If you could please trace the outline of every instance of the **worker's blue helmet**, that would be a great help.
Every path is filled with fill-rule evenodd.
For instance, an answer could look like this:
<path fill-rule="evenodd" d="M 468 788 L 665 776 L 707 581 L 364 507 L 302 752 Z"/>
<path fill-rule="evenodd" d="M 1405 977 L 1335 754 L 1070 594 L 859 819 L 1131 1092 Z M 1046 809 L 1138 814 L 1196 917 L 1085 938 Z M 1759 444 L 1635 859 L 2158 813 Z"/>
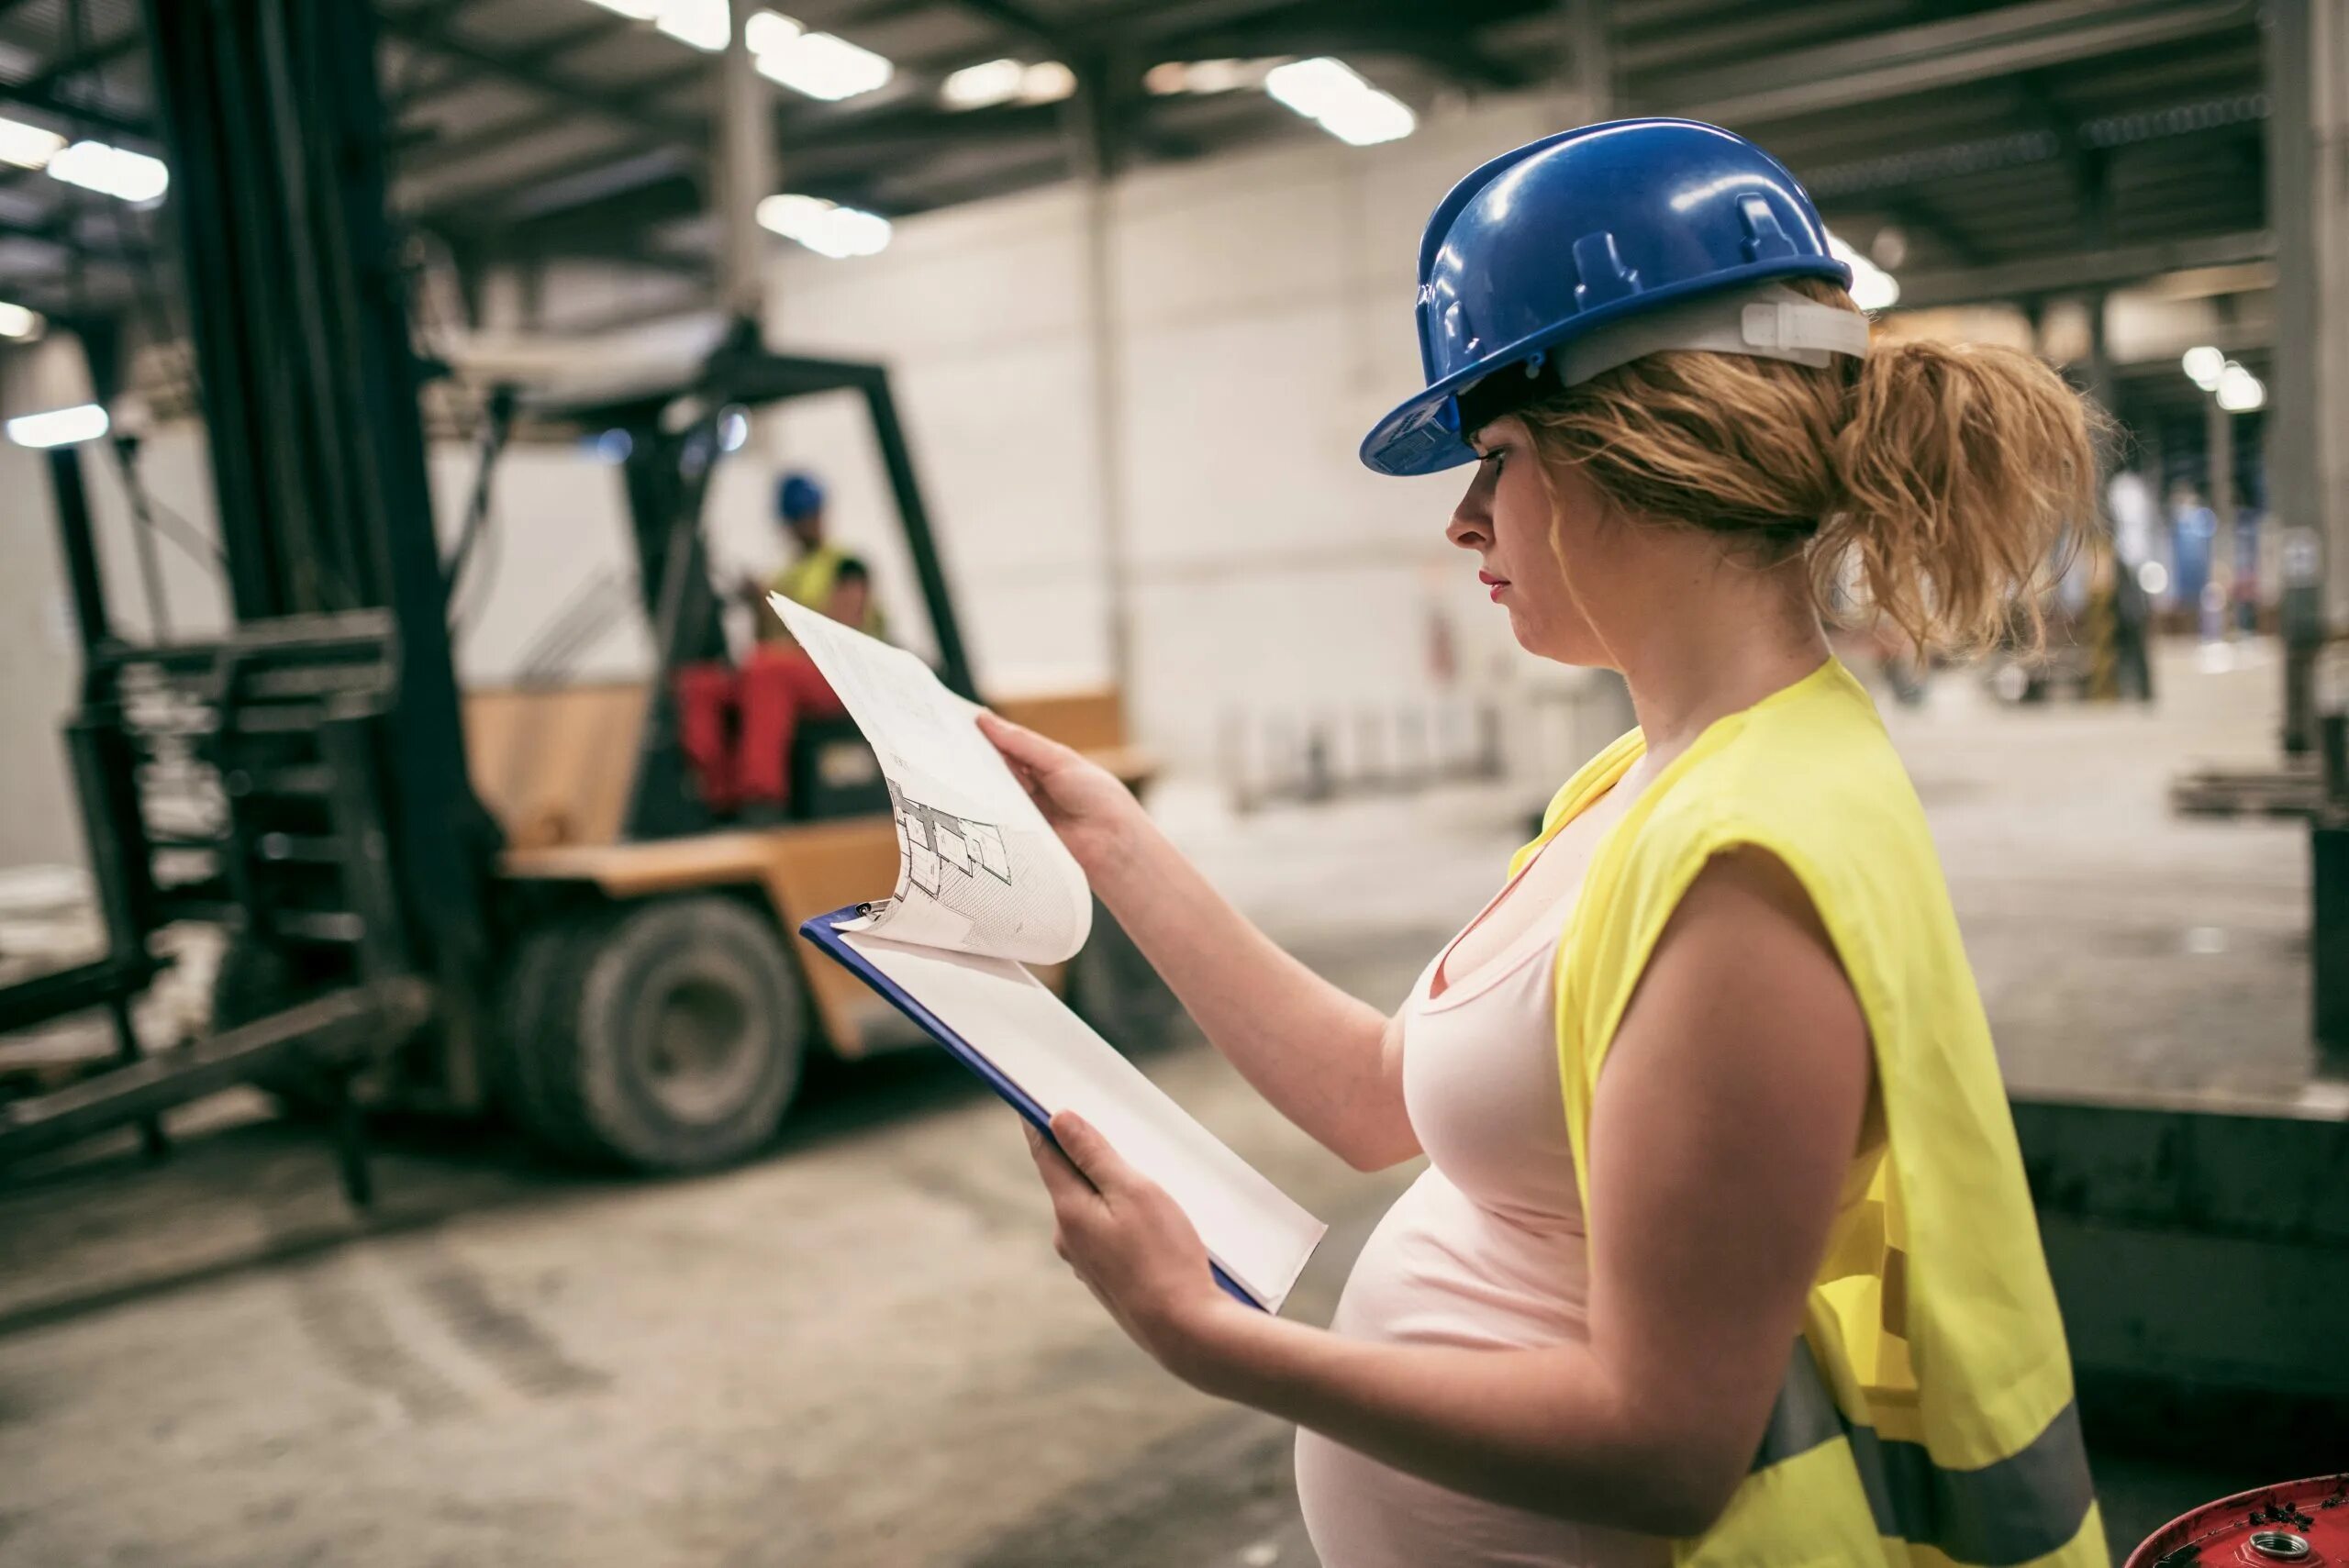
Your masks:
<path fill-rule="evenodd" d="M 779 516 L 785 523 L 795 523 L 821 511 L 825 503 L 825 491 L 821 483 L 810 473 L 795 471 L 785 474 L 778 484 L 776 507 Z"/>
<path fill-rule="evenodd" d="M 1781 281 L 1813 276 L 1850 286 L 1851 272 L 1831 254 L 1825 226 L 1809 198 L 1784 166 L 1742 137 L 1698 121 L 1646 117 L 1598 124 L 1543 138 L 1484 164 L 1458 183 L 1434 210 L 1419 248 L 1417 319 L 1426 388 L 1377 422 L 1360 450 L 1366 465 L 1387 474 L 1425 474 L 1473 460 L 1457 395 L 1500 372 L 1521 373 L 1553 391 L 1664 348 L 1705 348 L 1825 364 L 1827 352 L 1865 352 L 1865 318 L 1799 299 Z"/>

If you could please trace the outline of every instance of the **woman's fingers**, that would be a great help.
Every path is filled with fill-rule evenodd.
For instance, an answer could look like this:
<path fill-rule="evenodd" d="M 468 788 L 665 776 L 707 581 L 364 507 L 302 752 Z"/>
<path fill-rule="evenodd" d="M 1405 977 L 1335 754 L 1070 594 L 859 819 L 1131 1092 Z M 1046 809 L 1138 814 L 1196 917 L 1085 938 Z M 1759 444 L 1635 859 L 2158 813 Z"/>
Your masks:
<path fill-rule="evenodd" d="M 1016 764 L 1040 775 L 1063 763 L 1071 754 L 1064 746 L 984 709 L 977 717 L 982 733 L 1002 752 Z"/>
<path fill-rule="evenodd" d="M 1060 1149 L 1030 1125 L 1025 1129 L 1035 1163 L 1057 1211 L 1066 1214 L 1073 1207 L 1097 1200 L 1097 1193 Z"/>
<path fill-rule="evenodd" d="M 1095 1191 L 1107 1195 L 1115 1190 L 1134 1184 L 1135 1173 L 1122 1157 L 1094 1127 L 1074 1112 L 1063 1110 L 1052 1118 L 1052 1132 L 1066 1160 Z"/>

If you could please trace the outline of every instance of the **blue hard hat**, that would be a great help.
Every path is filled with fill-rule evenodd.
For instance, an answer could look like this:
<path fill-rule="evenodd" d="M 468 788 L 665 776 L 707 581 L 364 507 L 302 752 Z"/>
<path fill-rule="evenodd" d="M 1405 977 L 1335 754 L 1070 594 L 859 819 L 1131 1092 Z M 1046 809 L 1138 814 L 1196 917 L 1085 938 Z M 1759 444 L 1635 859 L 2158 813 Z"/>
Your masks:
<path fill-rule="evenodd" d="M 1522 364 L 1533 375 L 1556 350 L 1606 326 L 1719 290 L 1797 277 L 1820 277 L 1850 286 L 1850 271 L 1830 253 L 1825 226 L 1812 202 L 1787 170 L 1757 146 L 1719 127 L 1683 119 L 1640 118 L 1593 125 L 1535 140 L 1479 167 L 1449 193 L 1432 214 L 1419 249 L 1417 320 L 1426 388 L 1380 420 L 1362 444 L 1364 463 L 1389 474 L 1426 474 L 1474 460 L 1454 395 L 1500 370 Z"/>
<path fill-rule="evenodd" d="M 795 471 L 785 474 L 778 484 L 776 507 L 779 516 L 786 522 L 796 522 L 819 512 L 825 504 L 825 491 L 821 483 L 810 473 Z"/>

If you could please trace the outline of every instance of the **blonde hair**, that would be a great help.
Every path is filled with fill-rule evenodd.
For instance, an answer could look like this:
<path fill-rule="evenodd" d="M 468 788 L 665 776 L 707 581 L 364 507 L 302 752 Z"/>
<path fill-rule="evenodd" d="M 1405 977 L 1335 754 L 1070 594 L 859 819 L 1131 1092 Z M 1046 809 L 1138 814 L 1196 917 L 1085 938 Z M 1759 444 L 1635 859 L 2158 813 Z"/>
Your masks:
<path fill-rule="evenodd" d="M 1824 615 L 1844 619 L 1842 584 L 1855 581 L 1866 617 L 1889 621 L 1921 649 L 1977 650 L 2009 633 L 2034 646 L 2042 639 L 2041 592 L 2064 568 L 2065 549 L 2095 517 L 2096 443 L 2109 421 L 2046 364 L 2025 351 L 1997 346 L 1918 341 L 1875 345 L 1865 361 L 1836 355 L 1826 368 L 1712 352 L 1664 351 L 1635 361 L 1520 410 L 1545 469 L 1572 464 L 1626 517 L 1697 527 L 1750 546 L 1767 563 L 1807 554 L 1814 599 Z M 1841 286 L 1806 278 L 1789 285 L 1820 302 L 1857 310 Z"/>

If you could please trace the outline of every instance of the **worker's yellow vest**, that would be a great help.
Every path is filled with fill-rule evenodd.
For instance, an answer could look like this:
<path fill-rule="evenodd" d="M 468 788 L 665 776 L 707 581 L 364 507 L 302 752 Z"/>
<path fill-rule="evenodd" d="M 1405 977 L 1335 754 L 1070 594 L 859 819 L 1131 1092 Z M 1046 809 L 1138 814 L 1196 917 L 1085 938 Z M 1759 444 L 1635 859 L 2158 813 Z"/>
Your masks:
<path fill-rule="evenodd" d="M 841 565 L 851 558 L 852 553 L 834 542 L 827 541 L 807 551 L 779 571 L 770 582 L 770 591 L 818 613 L 827 612 Z M 868 606 L 861 629 L 875 637 L 885 635 L 885 626 L 876 595 L 868 596 Z M 763 613 L 760 622 L 763 638 L 776 639 L 784 636 L 780 620 Z"/>
<path fill-rule="evenodd" d="M 1742 845 L 1777 856 L 1805 885 L 1850 977 L 1871 1031 L 1887 1141 L 1865 1195 L 1840 1213 L 1761 1451 L 1724 1515 L 1703 1537 L 1675 1544 L 1675 1562 L 1703 1565 L 2032 1564 L 2105 1568 L 2109 1561 L 2082 1443 L 2068 1356 L 1991 1039 L 1919 800 L 1863 686 L 1833 660 L 1807 678 L 1710 727 L 1653 781 L 1599 844 L 1560 948 L 1557 991 L 1564 1094 L 1577 1178 L 1588 1192 L 1588 1129 L 1597 1076 L 1640 974 L 1677 901 L 1711 855 Z M 1585 766 L 1551 804 L 1540 843 L 1623 774 L 1644 751 L 1634 730 Z"/>

